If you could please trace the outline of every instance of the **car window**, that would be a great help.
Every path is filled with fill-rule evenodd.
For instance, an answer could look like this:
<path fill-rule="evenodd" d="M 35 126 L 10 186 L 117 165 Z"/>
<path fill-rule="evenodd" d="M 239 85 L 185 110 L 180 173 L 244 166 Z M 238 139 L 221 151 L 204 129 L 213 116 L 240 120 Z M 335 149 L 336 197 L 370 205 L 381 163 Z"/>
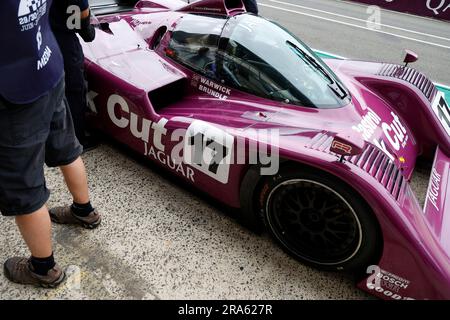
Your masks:
<path fill-rule="evenodd" d="M 289 103 L 298 103 L 302 105 L 312 105 L 301 93 L 274 68 L 269 64 L 239 44 L 229 40 L 226 50 L 218 53 L 216 78 L 223 83 L 236 88 L 261 97 L 270 99 L 283 101 Z"/>
<path fill-rule="evenodd" d="M 284 29 L 276 24 L 257 16 L 244 14 L 229 19 L 221 37 L 216 68 L 216 77 L 225 84 L 262 97 L 297 105 L 320 108 L 334 108 L 348 104 L 350 96 L 347 90 L 330 69 L 305 45 Z"/>
<path fill-rule="evenodd" d="M 219 41 L 221 32 L 226 20 L 226 19 L 218 17 L 209 17 L 193 15 L 185 15 L 178 21 L 176 26 L 172 33 L 172 36 L 168 47 L 166 50 L 166 54 L 173 59 L 201 73 L 211 77 L 216 77 L 213 71 Z"/>

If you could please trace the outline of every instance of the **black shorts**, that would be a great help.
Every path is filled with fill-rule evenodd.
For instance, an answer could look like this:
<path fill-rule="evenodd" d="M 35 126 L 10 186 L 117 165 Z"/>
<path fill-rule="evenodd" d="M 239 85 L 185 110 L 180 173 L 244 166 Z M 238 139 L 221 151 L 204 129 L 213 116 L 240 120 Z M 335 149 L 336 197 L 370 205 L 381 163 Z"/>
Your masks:
<path fill-rule="evenodd" d="M 16 105 L 8 102 L 0 97 L 0 210 L 2 215 L 9 216 L 28 214 L 32 213 L 39 209 L 47 202 L 50 193 L 46 186 L 44 174 L 44 163 L 51 167 L 67 165 L 76 160 L 82 152 L 82 148 L 75 135 L 71 116 L 64 93 L 64 82 L 63 80 L 46 95 L 32 103 L 23 105 Z"/>

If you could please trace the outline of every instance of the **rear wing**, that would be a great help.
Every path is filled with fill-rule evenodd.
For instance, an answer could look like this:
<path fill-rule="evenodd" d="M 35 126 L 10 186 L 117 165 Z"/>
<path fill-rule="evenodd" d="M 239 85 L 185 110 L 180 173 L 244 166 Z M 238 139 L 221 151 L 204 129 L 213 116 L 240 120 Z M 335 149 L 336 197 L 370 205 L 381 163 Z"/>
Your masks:
<path fill-rule="evenodd" d="M 132 11 L 134 8 L 141 9 L 145 8 L 156 9 L 166 9 L 189 13 L 204 14 L 221 15 L 230 16 L 241 13 L 246 11 L 245 7 L 242 0 L 192 0 L 187 2 L 179 0 L 89 0 L 92 13 L 97 16 L 109 14 L 113 14 Z"/>
<path fill-rule="evenodd" d="M 133 10 L 135 6 L 140 0 L 89 0 L 91 10 L 94 15 L 101 15 L 117 13 L 125 12 Z"/>

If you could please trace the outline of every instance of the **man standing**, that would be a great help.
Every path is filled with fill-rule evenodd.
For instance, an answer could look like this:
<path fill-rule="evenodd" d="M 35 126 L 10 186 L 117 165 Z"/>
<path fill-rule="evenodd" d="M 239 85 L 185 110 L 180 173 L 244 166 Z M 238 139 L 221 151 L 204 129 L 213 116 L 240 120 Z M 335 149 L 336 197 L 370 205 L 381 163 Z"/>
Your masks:
<path fill-rule="evenodd" d="M 52 219 L 60 223 L 72 223 L 94 228 L 100 224 L 100 216 L 90 203 L 85 168 L 80 156 L 82 148 L 75 136 L 71 117 L 64 94 L 63 63 L 62 57 L 49 25 L 48 13 L 52 0 L 1 0 L 0 5 L 0 42 L 2 46 L 0 53 L 0 212 L 5 216 L 14 216 L 19 229 L 31 253 L 31 258 L 17 257 L 8 259 L 4 264 L 5 276 L 13 282 L 49 287 L 56 287 L 64 280 L 64 272 L 54 261 L 51 235 L 51 222 L 49 212 L 45 204 L 49 197 L 49 191 L 46 187 L 43 167 L 45 162 L 50 167 L 60 166 L 74 202 L 72 206 L 57 208 L 51 211 Z"/>
<path fill-rule="evenodd" d="M 87 93 L 84 77 L 84 55 L 77 34 L 78 33 L 85 42 L 90 42 L 94 40 L 95 36 L 95 28 L 89 23 L 91 18 L 88 0 L 58 0 L 53 2 L 50 12 L 50 24 L 63 56 L 64 64 L 66 89 L 65 91 L 73 119 L 76 136 L 86 151 L 95 147 L 95 143 L 93 139 L 85 135 L 85 113 L 87 109 L 86 93 Z"/>

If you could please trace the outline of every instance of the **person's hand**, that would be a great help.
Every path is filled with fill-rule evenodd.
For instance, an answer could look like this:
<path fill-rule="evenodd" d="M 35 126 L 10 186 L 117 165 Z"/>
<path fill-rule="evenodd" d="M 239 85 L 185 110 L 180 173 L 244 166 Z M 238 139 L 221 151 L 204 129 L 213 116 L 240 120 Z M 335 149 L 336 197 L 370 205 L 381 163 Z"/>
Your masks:
<path fill-rule="evenodd" d="M 82 14 L 81 19 L 81 26 L 80 30 L 77 31 L 81 38 L 86 42 L 92 42 L 95 38 L 95 29 L 93 25 L 91 23 L 91 16 L 90 11 L 91 10 L 87 9 L 88 13 L 83 15 L 84 11 Z"/>

